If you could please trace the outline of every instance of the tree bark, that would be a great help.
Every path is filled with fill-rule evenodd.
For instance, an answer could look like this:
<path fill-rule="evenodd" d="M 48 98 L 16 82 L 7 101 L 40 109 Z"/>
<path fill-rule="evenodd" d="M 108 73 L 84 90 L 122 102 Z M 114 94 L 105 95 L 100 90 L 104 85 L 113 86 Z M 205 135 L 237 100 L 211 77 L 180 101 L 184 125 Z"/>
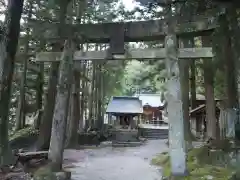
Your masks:
<path fill-rule="evenodd" d="M 9 164 L 11 159 L 10 154 L 8 142 L 8 122 L 9 110 L 11 94 L 11 88 L 14 69 L 15 57 L 17 49 L 20 30 L 20 23 L 21 15 L 23 10 L 23 6 L 24 0 L 9 0 L 8 5 L 7 14 L 5 18 L 5 25 L 6 29 L 4 34 L 0 35 L 0 92 L 0 147 L 0 165 Z"/>
<path fill-rule="evenodd" d="M 75 45 L 72 40 L 67 40 L 64 45 L 64 50 L 61 59 L 59 73 L 59 78 L 57 92 L 56 102 L 54 112 L 52 127 L 51 138 L 49 152 L 49 156 L 48 156 L 51 161 L 51 166 L 53 171 L 60 171 L 62 168 L 62 164 L 64 147 L 66 128 L 67 119 L 68 115 L 69 100 L 70 94 L 71 85 L 73 73 L 72 71 L 73 67 L 73 54 L 74 56 Z"/>

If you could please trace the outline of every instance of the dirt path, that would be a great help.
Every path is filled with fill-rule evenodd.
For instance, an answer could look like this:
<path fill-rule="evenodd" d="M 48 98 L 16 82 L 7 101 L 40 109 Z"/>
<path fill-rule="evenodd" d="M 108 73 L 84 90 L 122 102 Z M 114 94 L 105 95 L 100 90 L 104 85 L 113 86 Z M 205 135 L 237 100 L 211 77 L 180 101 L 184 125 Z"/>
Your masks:
<path fill-rule="evenodd" d="M 156 154 L 167 150 L 167 147 L 164 140 L 151 140 L 144 145 L 139 147 L 129 148 L 115 148 L 109 147 L 97 149 L 79 150 L 66 150 L 65 155 L 65 164 L 70 163 L 74 166 L 69 168 L 72 173 L 72 180 L 161 180 L 161 171 L 160 169 L 150 165 L 151 158 Z"/>

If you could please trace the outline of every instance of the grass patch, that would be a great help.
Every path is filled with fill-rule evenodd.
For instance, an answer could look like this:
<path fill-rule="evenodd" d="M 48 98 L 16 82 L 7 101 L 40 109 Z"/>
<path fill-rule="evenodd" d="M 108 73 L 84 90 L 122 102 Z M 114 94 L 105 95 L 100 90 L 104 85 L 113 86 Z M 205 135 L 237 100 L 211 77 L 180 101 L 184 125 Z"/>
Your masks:
<path fill-rule="evenodd" d="M 232 167 L 226 165 L 224 166 L 214 164 L 214 160 L 211 158 L 215 158 L 215 153 L 219 153 L 219 151 L 211 151 L 211 153 L 209 156 L 209 148 L 206 146 L 204 146 L 200 148 L 195 148 L 191 150 L 188 152 L 187 163 L 189 174 L 189 176 L 185 177 L 181 177 L 177 179 L 180 180 L 206 180 L 210 179 L 215 180 L 227 180 L 231 178 L 236 171 L 236 169 Z M 170 177 L 170 159 L 169 154 L 165 152 L 165 153 L 158 154 L 155 158 L 152 159 L 152 164 L 157 166 L 161 166 L 163 169 L 163 176 L 166 177 Z M 223 150 L 222 153 L 224 153 Z"/>

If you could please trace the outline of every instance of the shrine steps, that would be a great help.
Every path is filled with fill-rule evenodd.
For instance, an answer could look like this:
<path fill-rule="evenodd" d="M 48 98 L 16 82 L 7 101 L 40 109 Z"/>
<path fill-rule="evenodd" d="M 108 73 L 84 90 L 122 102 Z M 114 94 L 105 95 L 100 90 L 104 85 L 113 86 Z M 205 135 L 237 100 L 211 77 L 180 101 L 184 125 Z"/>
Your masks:
<path fill-rule="evenodd" d="M 145 143 L 140 141 L 138 142 L 114 142 L 113 140 L 112 145 L 112 147 L 136 147 L 140 146 L 144 144 Z"/>
<path fill-rule="evenodd" d="M 139 130 L 142 137 L 149 139 L 168 139 L 168 128 L 140 128 Z"/>

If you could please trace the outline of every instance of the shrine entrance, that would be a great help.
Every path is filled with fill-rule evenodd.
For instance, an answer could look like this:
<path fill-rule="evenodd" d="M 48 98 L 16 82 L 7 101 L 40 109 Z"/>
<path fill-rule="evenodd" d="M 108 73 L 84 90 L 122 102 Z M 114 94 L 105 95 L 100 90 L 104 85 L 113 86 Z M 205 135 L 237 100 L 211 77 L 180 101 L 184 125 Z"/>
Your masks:
<path fill-rule="evenodd" d="M 184 174 L 186 170 L 186 154 L 184 146 L 185 142 L 184 137 L 183 119 L 182 102 L 181 96 L 180 77 L 180 72 L 179 61 L 181 62 L 194 59 L 211 59 L 213 56 L 211 47 L 194 48 L 184 44 L 180 49 L 178 46 L 177 36 L 180 41 L 188 38 L 186 37 L 209 36 L 213 31 L 216 26 L 216 21 L 211 21 L 209 22 L 207 18 L 200 16 L 192 17 L 193 22 L 180 22 L 174 26 L 174 29 L 168 27 L 165 22 L 167 21 L 172 23 L 172 14 L 166 19 L 136 22 L 116 23 L 90 24 L 71 25 L 69 26 L 75 28 L 69 28 L 61 38 L 66 40 L 67 44 L 78 43 L 109 43 L 104 51 L 75 51 L 71 45 L 65 45 L 63 53 L 59 52 L 39 52 L 36 56 L 36 62 L 60 62 L 61 65 L 71 64 L 72 69 L 65 71 L 65 75 L 70 75 L 75 67 L 76 71 L 81 63 L 79 62 L 87 60 L 107 62 L 111 62 L 115 60 L 130 60 L 132 59 L 144 61 L 154 59 L 156 59 L 160 61 L 165 60 L 166 66 L 168 73 L 168 94 L 167 98 L 168 104 L 168 110 L 169 122 L 172 128 L 169 131 L 170 144 L 169 142 L 172 165 L 172 174 Z M 164 48 L 130 49 L 125 49 L 125 42 L 153 41 L 158 40 L 162 42 Z M 53 39 L 56 40 L 56 38 L 51 36 L 45 38 L 49 40 Z M 63 60 L 66 56 L 70 57 L 69 61 Z M 56 24 L 47 24 L 50 26 L 56 26 Z M 127 123 L 126 119 L 122 121 Z"/>

